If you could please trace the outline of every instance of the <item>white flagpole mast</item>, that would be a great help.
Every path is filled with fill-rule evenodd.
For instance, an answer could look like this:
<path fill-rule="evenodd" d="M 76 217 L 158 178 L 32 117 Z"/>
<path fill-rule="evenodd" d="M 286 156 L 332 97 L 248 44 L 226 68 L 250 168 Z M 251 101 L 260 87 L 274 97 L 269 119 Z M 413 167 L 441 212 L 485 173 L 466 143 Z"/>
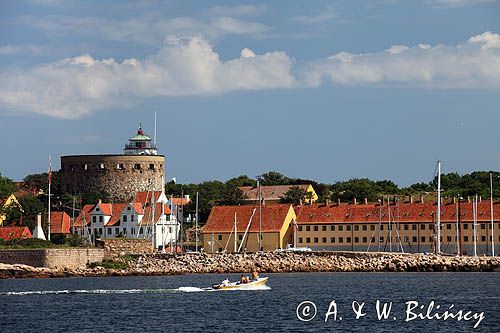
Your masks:
<path fill-rule="evenodd" d="M 234 252 L 237 252 L 237 215 L 235 211 L 234 226 L 234 231 L 235 229 L 234 236 Z"/>
<path fill-rule="evenodd" d="M 156 150 L 157 136 L 157 113 L 155 110 L 154 115 L 154 144 Z"/>
<path fill-rule="evenodd" d="M 494 231 L 494 221 L 493 198 L 493 176 L 491 172 L 490 174 L 490 207 L 491 227 L 491 236 L 492 256 L 495 256 L 495 250 Z"/>
<path fill-rule="evenodd" d="M 51 231 L 51 180 L 52 176 L 51 163 L 51 157 L 49 154 L 49 163 L 48 182 L 48 238 L 49 242 L 51 239 L 51 235 L 50 237 Z"/>
<path fill-rule="evenodd" d="M 438 161 L 438 179 L 437 200 L 437 215 L 436 219 L 437 227 L 437 254 L 441 254 L 441 161 Z"/>

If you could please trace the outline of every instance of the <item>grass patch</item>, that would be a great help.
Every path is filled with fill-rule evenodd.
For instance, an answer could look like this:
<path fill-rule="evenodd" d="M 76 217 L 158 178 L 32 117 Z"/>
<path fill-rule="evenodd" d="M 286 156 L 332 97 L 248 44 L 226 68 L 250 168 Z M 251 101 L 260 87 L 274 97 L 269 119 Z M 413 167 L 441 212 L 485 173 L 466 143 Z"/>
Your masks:
<path fill-rule="evenodd" d="M 20 239 L 6 240 L 0 239 L 0 249 L 36 249 L 57 248 L 65 247 L 67 246 L 55 244 L 50 241 L 33 238 L 28 239 Z"/>

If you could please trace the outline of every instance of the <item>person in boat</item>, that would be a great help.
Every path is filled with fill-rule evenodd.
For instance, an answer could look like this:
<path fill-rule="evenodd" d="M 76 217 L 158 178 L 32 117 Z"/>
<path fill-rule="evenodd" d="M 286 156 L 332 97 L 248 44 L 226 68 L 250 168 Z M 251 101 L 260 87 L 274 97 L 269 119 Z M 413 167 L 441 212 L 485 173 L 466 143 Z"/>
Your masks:
<path fill-rule="evenodd" d="M 240 284 L 242 284 L 246 283 L 246 279 L 244 275 L 245 274 L 241 274 L 240 280 Z"/>
<path fill-rule="evenodd" d="M 246 276 L 245 281 L 245 283 L 250 283 L 251 282 L 250 277 Z"/>
<path fill-rule="evenodd" d="M 259 276 L 258 272 L 255 270 L 252 272 L 252 280 L 254 281 L 258 280 Z"/>
<path fill-rule="evenodd" d="M 230 282 L 228 278 L 227 278 L 221 282 L 222 287 L 223 286 L 226 286 L 230 284 Z"/>

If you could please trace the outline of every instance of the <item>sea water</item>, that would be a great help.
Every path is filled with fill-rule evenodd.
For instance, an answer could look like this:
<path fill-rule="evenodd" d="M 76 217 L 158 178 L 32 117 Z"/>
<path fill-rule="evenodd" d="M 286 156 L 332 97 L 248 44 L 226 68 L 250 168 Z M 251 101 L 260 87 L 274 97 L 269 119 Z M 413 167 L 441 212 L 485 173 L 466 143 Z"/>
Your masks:
<path fill-rule="evenodd" d="M 0 280 L 0 332 L 106 332 L 119 331 L 142 332 L 162 331 L 167 332 L 232 332 L 237 331 L 314 332 L 337 331 L 408 331 L 465 332 L 475 330 L 481 332 L 500 332 L 500 273 L 294 273 L 290 274 L 270 274 L 267 287 L 247 290 L 215 291 L 210 286 L 225 279 L 238 280 L 238 274 L 218 275 L 214 274 L 153 277 L 125 277 Z"/>

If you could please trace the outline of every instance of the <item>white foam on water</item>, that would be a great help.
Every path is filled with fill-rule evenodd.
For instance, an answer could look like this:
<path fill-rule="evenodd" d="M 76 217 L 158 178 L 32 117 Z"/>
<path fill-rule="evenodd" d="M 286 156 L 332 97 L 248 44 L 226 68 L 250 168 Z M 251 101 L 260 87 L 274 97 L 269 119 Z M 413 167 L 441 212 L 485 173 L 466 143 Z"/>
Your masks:
<path fill-rule="evenodd" d="M 180 287 L 177 289 L 175 289 L 175 291 L 184 292 L 201 292 L 206 291 L 209 289 L 204 289 L 196 287 Z"/>
<path fill-rule="evenodd" d="M 37 295 L 49 295 L 72 294 L 123 294 L 146 293 L 154 293 L 171 292 L 175 290 L 171 289 L 96 289 L 94 290 L 55 290 L 33 291 L 21 291 L 1 292 L 0 295 L 3 296 L 14 296 Z"/>

